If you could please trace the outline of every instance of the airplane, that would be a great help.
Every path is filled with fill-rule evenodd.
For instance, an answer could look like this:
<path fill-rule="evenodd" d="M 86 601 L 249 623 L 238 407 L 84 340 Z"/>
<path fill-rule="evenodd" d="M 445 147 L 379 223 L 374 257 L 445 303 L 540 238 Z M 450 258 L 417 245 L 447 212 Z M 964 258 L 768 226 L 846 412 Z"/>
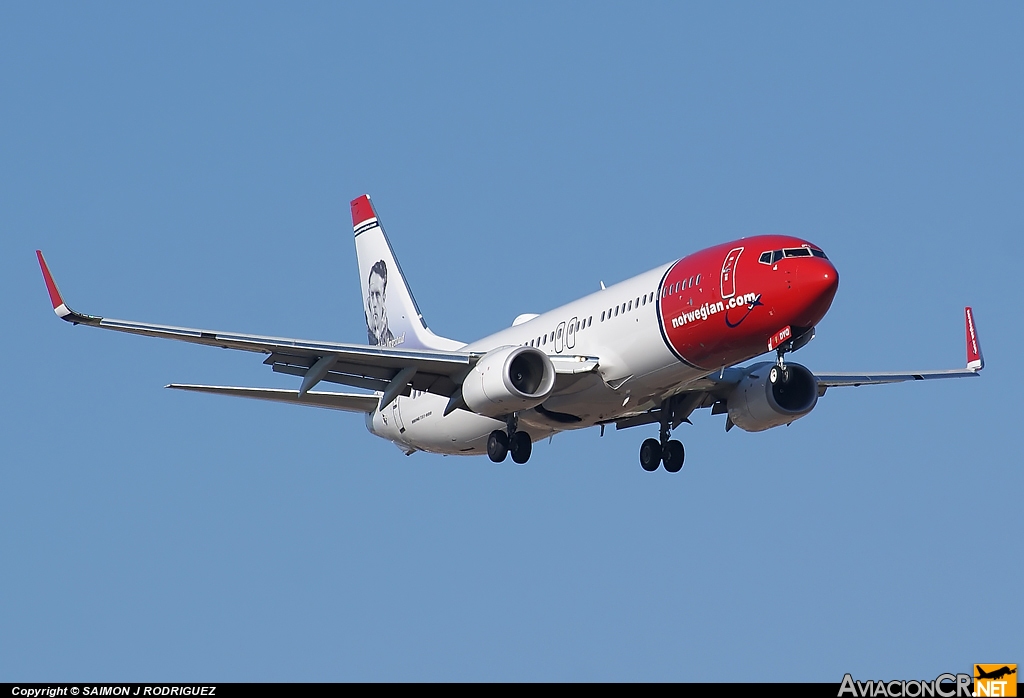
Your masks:
<path fill-rule="evenodd" d="M 1008 675 L 1016 673 L 1016 668 L 1011 669 L 1010 667 L 1005 665 L 998 669 L 988 672 L 981 669 L 980 666 L 976 665 L 977 676 L 974 678 L 983 679 L 989 679 L 998 680 Z"/>
<path fill-rule="evenodd" d="M 367 345 L 272 337 L 117 320 L 74 312 L 65 302 L 40 251 L 37 257 L 55 314 L 68 322 L 116 331 L 265 354 L 272 371 L 302 378 L 297 390 L 171 383 L 166 388 L 305 405 L 364 414 L 366 428 L 410 455 L 418 451 L 454 455 L 486 454 L 493 462 L 527 463 L 535 442 L 564 431 L 612 425 L 619 429 L 656 425 L 658 437 L 643 440 L 638 457 L 643 470 L 679 472 L 685 460 L 685 447 L 670 434 L 699 408 L 725 415 L 725 428 L 757 432 L 794 422 L 810 413 L 828 388 L 978 376 L 984 365 L 972 308 L 964 308 L 968 363 L 963 369 L 872 373 L 817 373 L 785 359 L 815 337 L 815 326 L 828 312 L 839 285 L 838 271 L 818 245 L 788 235 L 759 235 L 717 245 L 665 264 L 542 314 L 520 314 L 508 328 L 469 343 L 438 336 L 428 328 L 368 195 L 351 201 L 352 222 L 367 331 Z M 363 392 L 332 392 L 312 390 L 323 382 L 359 389 Z M 775 359 L 739 365 L 773 351 Z"/>

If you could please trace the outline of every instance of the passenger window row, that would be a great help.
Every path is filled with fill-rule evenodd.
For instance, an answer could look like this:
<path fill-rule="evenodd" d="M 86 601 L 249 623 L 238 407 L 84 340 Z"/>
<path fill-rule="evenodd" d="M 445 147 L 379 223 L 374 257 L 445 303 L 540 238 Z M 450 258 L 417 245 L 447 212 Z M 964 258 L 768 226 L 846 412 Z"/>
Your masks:
<path fill-rule="evenodd" d="M 679 282 L 675 282 L 669 286 L 664 288 L 662 294 L 662 299 L 668 296 L 687 289 L 699 284 L 701 280 L 701 276 L 699 273 L 696 277 L 692 276 Z"/>
<path fill-rule="evenodd" d="M 795 248 L 787 248 L 779 250 L 770 251 L 766 251 L 761 254 L 759 258 L 760 263 L 771 265 L 783 258 L 806 257 L 815 257 L 824 259 L 828 259 L 823 251 L 806 246 Z"/>
<path fill-rule="evenodd" d="M 626 302 L 602 312 L 599 320 L 602 322 L 613 317 L 617 317 L 620 313 L 625 313 L 654 302 L 656 292 L 652 292 Z"/>

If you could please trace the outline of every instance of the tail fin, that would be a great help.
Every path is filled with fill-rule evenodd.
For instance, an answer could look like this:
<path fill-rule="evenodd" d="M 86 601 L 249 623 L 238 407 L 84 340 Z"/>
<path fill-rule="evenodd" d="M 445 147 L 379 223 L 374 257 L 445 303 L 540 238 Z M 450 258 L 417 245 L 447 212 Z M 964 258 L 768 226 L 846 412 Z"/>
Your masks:
<path fill-rule="evenodd" d="M 369 344 L 378 346 L 438 350 L 453 350 L 464 346 L 461 342 L 437 336 L 429 330 L 410 290 L 384 231 L 367 194 L 352 200 L 351 207 L 357 258 Z"/>

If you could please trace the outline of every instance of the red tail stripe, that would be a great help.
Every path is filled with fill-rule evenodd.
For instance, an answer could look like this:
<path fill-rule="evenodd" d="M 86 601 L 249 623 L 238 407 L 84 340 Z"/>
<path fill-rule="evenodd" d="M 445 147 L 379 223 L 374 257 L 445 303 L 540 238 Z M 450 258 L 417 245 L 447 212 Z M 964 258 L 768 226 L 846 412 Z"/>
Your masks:
<path fill-rule="evenodd" d="M 376 217 L 368 195 L 363 195 L 351 201 L 351 209 L 353 225 L 355 227 L 372 218 Z"/>

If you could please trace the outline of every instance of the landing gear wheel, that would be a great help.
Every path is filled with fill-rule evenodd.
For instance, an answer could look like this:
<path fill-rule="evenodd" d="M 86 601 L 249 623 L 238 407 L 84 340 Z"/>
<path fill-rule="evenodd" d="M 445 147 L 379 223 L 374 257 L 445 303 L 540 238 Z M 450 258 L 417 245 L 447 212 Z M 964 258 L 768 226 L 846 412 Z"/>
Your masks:
<path fill-rule="evenodd" d="M 656 471 L 660 464 L 662 455 L 661 444 L 657 439 L 649 438 L 642 443 L 640 450 L 640 464 L 645 471 L 651 472 Z"/>
<path fill-rule="evenodd" d="M 487 443 L 487 450 L 488 456 L 492 462 L 499 463 L 504 461 L 509 451 L 509 440 L 504 431 L 495 430 L 489 435 Z"/>
<path fill-rule="evenodd" d="M 781 356 L 778 364 L 770 369 L 769 378 L 770 383 L 773 384 L 780 383 L 784 385 L 789 382 L 791 375 L 790 369 L 788 367 L 781 363 Z"/>
<path fill-rule="evenodd" d="M 521 431 L 517 431 L 511 436 L 509 447 L 512 459 L 516 464 L 525 464 L 530 458 L 532 451 L 532 442 L 528 433 Z"/>
<path fill-rule="evenodd" d="M 673 473 L 679 472 L 683 466 L 685 454 L 684 448 L 682 443 L 676 440 L 671 440 L 666 443 L 662 454 L 662 458 L 666 471 Z"/>

